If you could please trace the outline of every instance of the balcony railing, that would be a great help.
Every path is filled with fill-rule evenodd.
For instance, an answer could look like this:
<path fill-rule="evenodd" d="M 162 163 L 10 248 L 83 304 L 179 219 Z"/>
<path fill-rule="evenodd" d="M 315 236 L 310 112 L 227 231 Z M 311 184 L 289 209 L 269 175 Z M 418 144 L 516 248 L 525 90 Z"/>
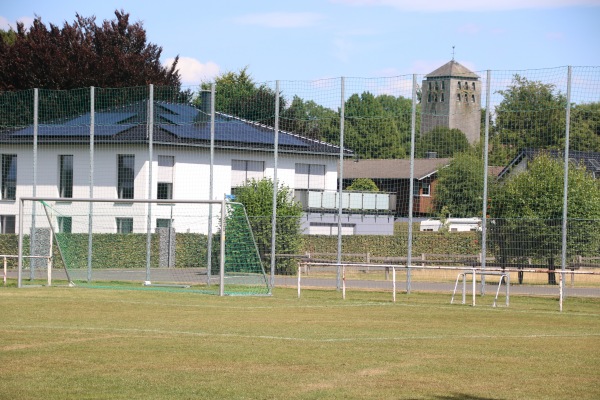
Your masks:
<path fill-rule="evenodd" d="M 365 213 L 388 213 L 395 211 L 396 199 L 396 194 L 377 192 L 342 192 L 342 210 Z M 304 210 L 336 210 L 339 206 L 339 192 L 333 191 L 295 190 L 295 198 L 301 203 Z"/>

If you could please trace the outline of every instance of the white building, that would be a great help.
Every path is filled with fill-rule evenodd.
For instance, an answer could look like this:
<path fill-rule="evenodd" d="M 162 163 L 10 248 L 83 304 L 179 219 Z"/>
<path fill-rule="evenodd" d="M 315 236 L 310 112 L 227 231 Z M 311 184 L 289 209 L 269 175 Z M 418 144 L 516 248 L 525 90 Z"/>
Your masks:
<path fill-rule="evenodd" d="M 146 205 L 131 206 L 130 199 L 152 199 L 221 200 L 248 179 L 274 178 L 276 166 L 278 183 L 292 188 L 299 199 L 303 192 L 336 192 L 340 148 L 336 146 L 283 131 L 278 133 L 277 165 L 275 165 L 275 137 L 274 128 L 218 113 L 215 114 L 214 128 L 202 111 L 186 104 L 177 104 L 155 101 L 150 105 L 145 101 L 120 108 L 85 114 L 69 120 L 0 132 L 1 180 L 0 221 L 1 233 L 15 233 L 18 228 L 19 198 L 32 196 L 54 198 L 106 198 L 115 200 L 105 212 L 105 232 L 143 232 L 148 227 Z M 151 213 L 152 227 L 168 226 L 170 220 L 177 231 L 193 231 L 198 224 L 173 217 L 170 207 L 154 206 Z M 332 211 L 325 221 L 321 211 L 314 222 L 310 212 L 303 219 L 306 233 L 322 232 L 324 224 L 335 230 L 338 224 Z M 81 223 L 63 217 L 59 229 L 86 231 L 84 218 Z M 81 213 L 69 201 L 56 206 L 57 211 L 66 215 Z M 351 151 L 345 150 L 345 156 L 352 156 Z M 346 223 L 354 230 L 356 224 Z"/>

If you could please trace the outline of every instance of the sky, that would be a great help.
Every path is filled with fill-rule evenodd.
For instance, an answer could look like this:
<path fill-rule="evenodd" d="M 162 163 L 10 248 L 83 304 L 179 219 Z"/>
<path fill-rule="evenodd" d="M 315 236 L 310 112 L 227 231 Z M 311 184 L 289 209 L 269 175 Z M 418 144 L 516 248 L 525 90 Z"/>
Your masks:
<path fill-rule="evenodd" d="M 163 47 L 161 61 L 167 66 L 176 56 L 180 56 L 179 69 L 183 85 L 195 85 L 212 80 L 219 74 L 247 67 L 255 82 L 282 80 L 316 80 L 340 77 L 386 77 L 429 73 L 453 58 L 473 71 L 542 69 L 565 66 L 600 66 L 600 0 L 301 0 L 278 1 L 266 0 L 172 0 L 168 1 L 140 0 L 105 0 L 99 1 L 63 0 L 0 0 L 0 29 L 7 30 L 19 21 L 29 26 L 37 15 L 47 26 L 51 23 L 60 26 L 66 21 L 72 23 L 76 14 L 86 17 L 95 16 L 98 23 L 115 18 L 114 10 L 122 10 L 130 14 L 130 21 L 143 23 L 148 41 Z"/>

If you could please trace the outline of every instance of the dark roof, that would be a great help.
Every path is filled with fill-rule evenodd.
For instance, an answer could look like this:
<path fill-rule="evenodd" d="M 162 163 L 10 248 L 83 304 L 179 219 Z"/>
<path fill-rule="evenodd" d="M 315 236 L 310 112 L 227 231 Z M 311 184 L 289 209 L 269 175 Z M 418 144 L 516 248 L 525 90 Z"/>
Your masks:
<path fill-rule="evenodd" d="M 344 163 L 344 168 L 343 175 L 344 179 L 370 178 L 373 179 L 410 179 L 410 159 L 361 159 L 355 162 L 348 161 Z M 447 166 L 451 160 L 450 158 L 430 158 L 426 159 L 414 159 L 414 177 L 419 180 L 426 178 L 437 172 L 441 168 Z"/>
<path fill-rule="evenodd" d="M 458 78 L 471 78 L 478 79 L 479 76 L 465 67 L 459 63 L 453 60 L 438 68 L 424 77 L 429 78 L 439 78 L 443 77 Z"/>
<path fill-rule="evenodd" d="M 159 144 L 170 144 L 209 145 L 211 136 L 210 120 L 192 105 L 161 102 L 155 101 L 154 108 L 153 142 Z M 109 143 L 117 141 L 124 143 L 142 143 L 148 141 L 146 114 L 147 103 L 141 102 L 122 107 L 94 113 L 94 135 L 95 143 Z M 224 147 L 273 149 L 275 136 L 273 127 L 220 113 L 215 113 L 215 146 Z M 90 129 L 90 112 L 71 119 L 38 125 L 38 143 L 85 143 L 89 141 Z M 278 139 L 280 151 L 339 155 L 339 146 L 304 137 L 293 133 L 279 130 Z M 20 143 L 31 140 L 34 132 L 33 125 L 0 133 L 0 143 Z M 353 152 L 347 149 L 345 152 L 349 157 Z"/>
<path fill-rule="evenodd" d="M 524 160 L 530 161 L 540 154 L 546 154 L 553 158 L 564 159 L 564 150 L 550 150 L 544 149 L 526 148 L 519 152 L 503 170 L 498 175 L 499 180 L 508 174 L 513 168 Z M 569 150 L 569 160 L 577 164 L 584 165 L 586 169 L 597 177 L 600 177 L 600 153 L 596 152 L 590 152 Z"/>

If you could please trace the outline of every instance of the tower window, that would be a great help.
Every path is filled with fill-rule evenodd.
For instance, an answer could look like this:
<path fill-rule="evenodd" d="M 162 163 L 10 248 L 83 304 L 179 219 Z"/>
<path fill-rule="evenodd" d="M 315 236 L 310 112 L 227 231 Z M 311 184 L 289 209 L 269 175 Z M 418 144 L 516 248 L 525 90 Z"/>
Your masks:
<path fill-rule="evenodd" d="M 472 103 L 475 103 L 475 97 L 476 96 L 472 95 L 471 96 Z"/>
<path fill-rule="evenodd" d="M 432 89 L 432 85 L 430 81 L 428 84 L 429 91 L 433 90 Z"/>
<path fill-rule="evenodd" d="M 465 82 L 464 85 L 465 90 L 468 90 L 469 87 L 468 82 Z"/>
<path fill-rule="evenodd" d="M 441 96 L 441 102 L 444 102 L 444 94 L 442 91 Z"/>
<path fill-rule="evenodd" d="M 475 82 L 472 82 L 472 89 L 474 92 L 475 88 Z"/>
<path fill-rule="evenodd" d="M 431 93 L 428 93 L 428 102 L 431 102 Z"/>
<path fill-rule="evenodd" d="M 461 87 L 461 82 L 458 82 L 458 88 L 460 91 Z"/>
<path fill-rule="evenodd" d="M 461 100 L 461 94 L 459 93 L 457 93 L 457 101 L 460 102 Z"/>
<path fill-rule="evenodd" d="M 442 80 L 441 85 L 442 90 L 445 90 L 445 82 L 443 81 Z"/>
<path fill-rule="evenodd" d="M 464 101 L 467 102 L 468 102 L 468 96 L 465 92 L 464 97 Z"/>
<path fill-rule="evenodd" d="M 439 86 L 438 82 L 435 82 L 435 90 L 439 90 Z"/>
<path fill-rule="evenodd" d="M 437 102 L 438 101 L 438 97 L 436 93 L 435 96 L 435 97 L 434 101 Z"/>

